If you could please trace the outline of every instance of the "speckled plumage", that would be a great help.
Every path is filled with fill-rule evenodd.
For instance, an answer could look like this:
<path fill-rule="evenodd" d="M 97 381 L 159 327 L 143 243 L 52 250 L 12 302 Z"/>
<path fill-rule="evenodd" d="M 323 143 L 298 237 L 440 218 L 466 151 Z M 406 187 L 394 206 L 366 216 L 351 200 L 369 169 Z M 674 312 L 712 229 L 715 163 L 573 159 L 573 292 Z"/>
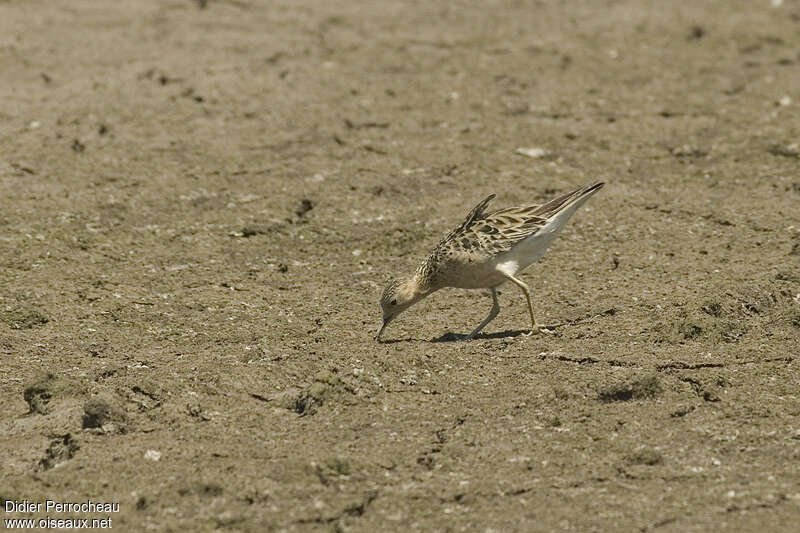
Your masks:
<path fill-rule="evenodd" d="M 510 280 L 523 290 L 528 301 L 533 330 L 539 330 L 534 318 L 527 285 L 514 276 L 543 256 L 549 246 L 572 215 L 588 198 L 604 185 L 600 181 L 558 197 L 543 205 L 529 205 L 505 208 L 489 213 L 484 212 L 495 195 L 490 195 L 473 208 L 463 222 L 443 238 L 410 278 L 403 281 L 392 280 L 385 289 L 381 298 L 384 320 L 379 336 L 388 323 L 401 312 L 429 294 L 445 287 L 491 289 L 494 302 L 490 315 L 467 337 L 473 338 L 499 311 L 495 289 Z"/>

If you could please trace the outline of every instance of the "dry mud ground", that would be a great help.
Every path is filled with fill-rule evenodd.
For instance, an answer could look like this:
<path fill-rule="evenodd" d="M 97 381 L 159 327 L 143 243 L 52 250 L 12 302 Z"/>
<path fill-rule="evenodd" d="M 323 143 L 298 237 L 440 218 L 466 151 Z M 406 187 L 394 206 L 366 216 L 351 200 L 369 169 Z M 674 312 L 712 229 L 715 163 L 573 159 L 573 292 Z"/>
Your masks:
<path fill-rule="evenodd" d="M 0 307 L 2 500 L 120 502 L 112 528 L 123 531 L 795 531 L 800 520 L 800 146 L 800 4 L 760 1 L 652 2 L 637 1 L 337 2 L 232 0 L 137 2 L 0 0 Z M 579 212 L 543 261 L 525 273 L 543 321 L 566 323 L 551 337 L 525 337 L 526 309 L 518 290 L 503 291 L 501 316 L 473 343 L 446 341 L 474 326 L 491 307 L 486 292 L 449 290 L 438 293 L 391 324 L 385 345 L 374 342 L 380 289 L 388 276 L 404 274 L 482 197 L 496 191 L 496 206 L 538 201 L 597 179 L 608 185 Z M 547 150 L 538 159 L 515 153 L 519 147 Z M 104 515 L 48 513 L 56 518 Z"/>

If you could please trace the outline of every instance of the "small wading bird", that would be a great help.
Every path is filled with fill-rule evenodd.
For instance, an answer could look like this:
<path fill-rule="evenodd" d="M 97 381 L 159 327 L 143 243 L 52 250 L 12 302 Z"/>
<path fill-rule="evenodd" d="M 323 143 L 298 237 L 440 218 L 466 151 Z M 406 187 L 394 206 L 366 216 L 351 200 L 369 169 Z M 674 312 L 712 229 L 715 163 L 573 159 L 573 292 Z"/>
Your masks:
<path fill-rule="evenodd" d="M 488 315 L 464 340 L 471 340 L 498 315 L 500 308 L 497 297 L 497 290 L 503 283 L 510 281 L 519 287 L 525 295 L 530 315 L 532 333 L 547 331 L 535 319 L 528 285 L 516 276 L 542 257 L 549 246 L 578 208 L 605 184 L 597 182 L 556 198 L 543 205 L 529 205 L 506 208 L 486 214 L 484 210 L 495 195 L 490 195 L 475 207 L 460 226 L 448 233 L 410 277 L 402 280 L 391 280 L 383 291 L 380 302 L 383 315 L 383 323 L 375 338 L 379 340 L 386 327 L 401 313 L 433 292 L 446 287 L 472 289 L 489 288 L 494 304 Z"/>

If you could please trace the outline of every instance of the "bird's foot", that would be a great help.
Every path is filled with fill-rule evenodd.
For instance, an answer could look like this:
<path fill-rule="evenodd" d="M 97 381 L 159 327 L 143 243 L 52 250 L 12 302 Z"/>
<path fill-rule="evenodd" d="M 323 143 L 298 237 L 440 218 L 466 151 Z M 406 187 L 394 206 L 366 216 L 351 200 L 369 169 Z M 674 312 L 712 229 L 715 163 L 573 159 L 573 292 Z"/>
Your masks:
<path fill-rule="evenodd" d="M 555 328 L 559 326 L 557 325 L 547 325 L 537 324 L 537 330 L 538 332 L 543 334 L 554 335 L 555 333 Z"/>
<path fill-rule="evenodd" d="M 481 333 L 480 331 L 474 331 L 467 335 L 463 335 L 459 340 L 463 342 L 468 342 L 476 339 Z"/>
<path fill-rule="evenodd" d="M 458 340 L 465 342 L 471 341 L 475 339 L 481 334 L 481 329 L 477 329 L 466 335 L 462 335 Z"/>
<path fill-rule="evenodd" d="M 526 332 L 521 334 L 524 336 L 530 336 L 542 334 L 551 335 L 555 335 L 555 325 L 543 325 L 537 324 L 536 327 Z"/>

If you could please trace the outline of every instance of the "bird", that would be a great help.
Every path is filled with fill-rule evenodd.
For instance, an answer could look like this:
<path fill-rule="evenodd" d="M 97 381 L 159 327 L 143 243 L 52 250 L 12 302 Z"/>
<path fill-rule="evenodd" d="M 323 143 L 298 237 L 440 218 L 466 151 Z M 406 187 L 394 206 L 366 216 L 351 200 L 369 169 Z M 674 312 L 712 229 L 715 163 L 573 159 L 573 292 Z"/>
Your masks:
<path fill-rule="evenodd" d="M 403 279 L 391 279 L 385 287 L 380 298 L 382 323 L 374 339 L 379 341 L 387 326 L 408 308 L 440 289 L 448 287 L 468 289 L 489 289 L 493 302 L 489 315 L 462 340 L 473 340 L 499 313 L 498 288 L 506 282 L 516 285 L 525 296 L 530 316 L 531 330 L 526 334 L 549 333 L 545 326 L 539 325 L 535 319 L 529 286 L 517 276 L 542 257 L 571 217 L 590 197 L 603 187 L 604 183 L 598 181 L 557 197 L 542 205 L 526 205 L 510 207 L 487 213 L 487 206 L 496 196 L 492 193 L 475 206 L 460 225 L 448 233 L 421 263 L 412 275 Z"/>

